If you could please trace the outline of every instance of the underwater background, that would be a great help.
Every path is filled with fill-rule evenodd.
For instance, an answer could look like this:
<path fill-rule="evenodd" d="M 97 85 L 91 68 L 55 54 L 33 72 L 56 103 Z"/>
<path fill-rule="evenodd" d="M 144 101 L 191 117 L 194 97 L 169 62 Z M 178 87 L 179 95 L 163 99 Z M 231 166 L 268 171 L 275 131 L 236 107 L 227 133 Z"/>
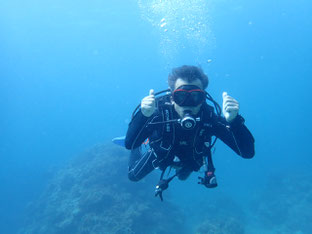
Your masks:
<path fill-rule="evenodd" d="M 311 118 L 312 26 L 312 2 L 307 0 L 248 1 L 244 0 L 114 0 L 71 1 L 51 0 L 40 1 L 2 0 L 0 6 L 0 233 L 256 233 L 311 233 L 312 225 Z M 207 189 L 197 184 L 199 173 L 195 173 L 186 181 L 174 180 L 165 192 L 163 204 L 153 196 L 160 172 L 155 171 L 139 184 L 127 180 L 127 151 L 110 143 L 113 137 L 125 135 L 134 108 L 152 87 L 157 92 L 167 88 L 167 77 L 172 68 L 186 64 L 201 66 L 209 78 L 208 92 L 221 104 L 222 92 L 226 91 L 240 102 L 240 113 L 246 120 L 246 124 L 255 137 L 256 155 L 252 160 L 243 160 L 219 140 L 213 156 L 218 184 L 217 189 Z"/>

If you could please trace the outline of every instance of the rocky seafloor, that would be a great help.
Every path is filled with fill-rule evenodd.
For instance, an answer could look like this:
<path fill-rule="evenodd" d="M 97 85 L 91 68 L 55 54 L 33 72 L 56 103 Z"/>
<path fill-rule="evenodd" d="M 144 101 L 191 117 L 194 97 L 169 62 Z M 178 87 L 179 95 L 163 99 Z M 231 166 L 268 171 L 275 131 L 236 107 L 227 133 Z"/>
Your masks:
<path fill-rule="evenodd" d="M 307 171 L 293 170 L 290 173 L 271 175 L 266 186 L 258 195 L 252 203 L 250 208 L 253 212 L 254 218 L 264 233 L 265 232 L 284 234 L 308 234 L 312 233 L 312 177 L 311 172 Z"/>
<path fill-rule="evenodd" d="M 29 206 L 24 225 L 18 233 L 23 234 L 104 234 L 108 233 L 125 234 L 191 233 L 202 234 L 237 234 L 250 233 L 250 224 L 246 223 L 246 214 L 251 215 L 263 233 L 308 233 L 311 229 L 312 191 L 311 176 L 306 175 L 302 177 L 284 177 L 271 180 L 266 189 L 257 196 L 246 212 L 230 198 L 220 198 L 203 205 L 197 212 L 200 218 L 195 222 L 189 222 L 189 214 L 183 208 L 167 199 L 164 203 L 154 197 L 154 188 L 159 178 L 159 173 L 153 173 L 141 181 L 135 183 L 128 180 L 127 175 L 127 167 L 128 151 L 120 147 L 109 144 L 97 145 L 71 161 L 64 167 L 57 171 L 38 200 L 32 202 Z M 166 190 L 166 197 L 170 196 L 170 192 Z"/>

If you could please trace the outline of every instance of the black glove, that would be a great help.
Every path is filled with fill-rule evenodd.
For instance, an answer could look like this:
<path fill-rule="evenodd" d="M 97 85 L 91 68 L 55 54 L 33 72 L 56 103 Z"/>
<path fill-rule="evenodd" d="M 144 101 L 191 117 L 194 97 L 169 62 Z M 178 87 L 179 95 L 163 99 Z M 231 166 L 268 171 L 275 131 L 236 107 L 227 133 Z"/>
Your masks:
<path fill-rule="evenodd" d="M 213 172 L 208 172 L 210 171 L 206 172 L 205 171 L 205 175 L 204 178 L 200 177 L 197 178 L 201 180 L 197 183 L 200 184 L 204 185 L 208 188 L 213 188 L 217 187 L 217 182 L 216 177 Z"/>

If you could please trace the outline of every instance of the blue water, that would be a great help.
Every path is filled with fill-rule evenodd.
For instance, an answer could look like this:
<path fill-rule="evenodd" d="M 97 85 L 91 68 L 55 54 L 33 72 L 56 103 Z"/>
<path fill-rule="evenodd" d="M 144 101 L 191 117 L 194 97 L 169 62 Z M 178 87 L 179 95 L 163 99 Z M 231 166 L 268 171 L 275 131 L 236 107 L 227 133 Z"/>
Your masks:
<path fill-rule="evenodd" d="M 175 6 L 163 0 L 163 5 L 158 5 L 160 1 L 126 1 L 122 0 L 108 1 L 13 0 L 0 2 L 0 161 L 0 233 L 15 233 L 23 218 L 23 213 L 28 203 L 38 197 L 54 170 L 81 152 L 97 143 L 109 142 L 111 138 L 125 134 L 132 111 L 151 88 L 159 91 L 167 88 L 166 78 L 172 67 L 188 64 L 201 66 L 210 79 L 208 90 L 220 104 L 222 91 L 226 91 L 240 102 L 240 113 L 245 117 L 247 125 L 256 139 L 256 157 L 251 160 L 242 160 L 219 141 L 215 155 L 215 164 L 222 192 L 242 203 L 253 193 L 259 191 L 272 173 L 289 174 L 308 169 L 312 166 L 310 142 L 312 131 L 310 118 L 312 113 L 311 106 L 312 40 L 311 17 L 312 4 L 309 0 L 263 1 L 229 0 L 215 1 L 189 0 Z M 194 198 L 202 199 L 201 190 L 197 190 L 192 178 L 173 192 L 182 201 Z M 148 12 L 153 2 L 158 8 L 157 12 Z M 181 194 L 186 185 L 193 189 Z M 186 17 L 182 26 L 182 14 Z M 162 21 L 168 23 L 161 28 Z"/>

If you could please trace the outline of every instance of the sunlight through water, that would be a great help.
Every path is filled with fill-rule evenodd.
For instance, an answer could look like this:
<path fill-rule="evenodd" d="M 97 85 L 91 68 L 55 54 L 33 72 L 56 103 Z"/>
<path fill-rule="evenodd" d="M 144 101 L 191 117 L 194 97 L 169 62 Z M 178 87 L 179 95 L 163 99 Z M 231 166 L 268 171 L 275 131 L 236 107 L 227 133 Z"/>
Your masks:
<path fill-rule="evenodd" d="M 191 50 L 191 52 L 197 59 L 215 46 L 215 38 L 211 28 L 212 22 L 211 18 L 212 6 L 212 1 L 202 0 L 151 0 L 153 1 L 138 0 L 138 4 L 141 11 L 142 18 L 151 23 L 153 27 L 159 31 L 160 39 L 160 52 L 166 59 L 170 60 L 175 56 L 187 49 Z"/>

